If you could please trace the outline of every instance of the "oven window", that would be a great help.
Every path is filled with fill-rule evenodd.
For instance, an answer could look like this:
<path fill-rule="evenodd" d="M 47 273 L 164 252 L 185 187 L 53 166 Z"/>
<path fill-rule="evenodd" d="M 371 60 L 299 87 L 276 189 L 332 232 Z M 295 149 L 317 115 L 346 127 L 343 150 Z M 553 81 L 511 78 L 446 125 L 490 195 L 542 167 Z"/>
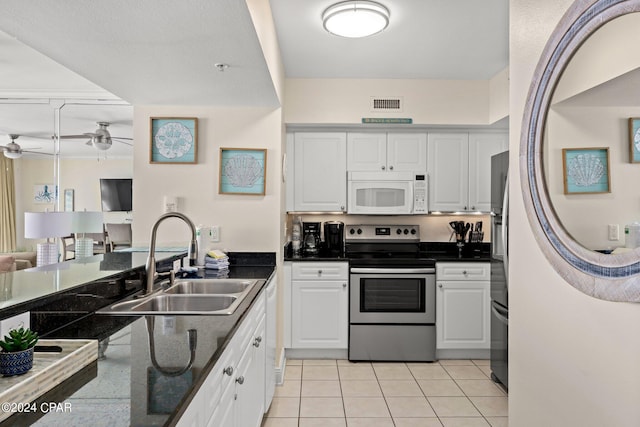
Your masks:
<path fill-rule="evenodd" d="M 410 312 L 425 313 L 425 278 L 360 278 L 360 312 Z"/>

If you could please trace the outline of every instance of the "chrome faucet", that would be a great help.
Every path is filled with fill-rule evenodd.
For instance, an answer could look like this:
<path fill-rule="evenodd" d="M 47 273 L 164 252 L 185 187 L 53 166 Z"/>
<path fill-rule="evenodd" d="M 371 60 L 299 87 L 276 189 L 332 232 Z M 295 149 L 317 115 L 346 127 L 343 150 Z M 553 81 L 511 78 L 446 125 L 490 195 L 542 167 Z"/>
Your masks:
<path fill-rule="evenodd" d="M 186 216 L 177 212 L 171 212 L 164 214 L 157 219 L 152 229 L 148 255 L 145 268 L 146 274 L 146 294 L 152 294 L 154 282 L 158 275 L 156 271 L 155 250 L 157 229 L 160 223 L 166 219 L 172 217 L 181 219 L 190 226 L 192 235 L 189 247 L 188 254 L 190 265 L 195 265 L 197 258 L 196 228 L 193 222 Z"/>

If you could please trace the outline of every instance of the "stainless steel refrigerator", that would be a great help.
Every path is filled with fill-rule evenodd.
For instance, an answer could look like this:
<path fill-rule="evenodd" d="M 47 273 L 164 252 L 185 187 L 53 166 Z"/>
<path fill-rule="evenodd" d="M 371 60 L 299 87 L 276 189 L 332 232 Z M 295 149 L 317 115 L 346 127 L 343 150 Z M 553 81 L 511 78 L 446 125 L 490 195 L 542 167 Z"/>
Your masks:
<path fill-rule="evenodd" d="M 509 151 L 501 153 L 491 157 L 491 203 L 492 207 L 491 272 L 491 345 L 490 356 L 491 378 L 496 382 L 500 382 L 508 389 L 508 322 L 509 316 L 508 293 L 508 210 L 509 206 L 508 193 L 508 181 Z"/>

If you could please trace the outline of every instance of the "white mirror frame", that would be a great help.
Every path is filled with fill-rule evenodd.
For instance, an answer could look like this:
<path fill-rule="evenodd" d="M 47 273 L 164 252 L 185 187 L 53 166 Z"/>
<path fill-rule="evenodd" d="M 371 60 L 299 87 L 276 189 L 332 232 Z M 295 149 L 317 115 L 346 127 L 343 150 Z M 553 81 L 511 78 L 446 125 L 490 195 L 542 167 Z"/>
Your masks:
<path fill-rule="evenodd" d="M 567 65 L 575 53 L 590 35 L 608 22 L 623 15 L 640 11 L 640 0 L 576 0 L 565 14 L 548 41 L 536 68 L 526 103 L 522 127 L 519 158 L 522 191 L 527 215 L 538 244 L 553 267 L 566 281 L 584 293 L 600 299 L 612 301 L 640 302 L 640 248 L 621 254 L 609 255 L 589 250 L 577 242 L 566 230 L 558 218 L 549 197 L 545 180 L 543 160 L 544 138 L 547 115 L 553 92 Z"/>

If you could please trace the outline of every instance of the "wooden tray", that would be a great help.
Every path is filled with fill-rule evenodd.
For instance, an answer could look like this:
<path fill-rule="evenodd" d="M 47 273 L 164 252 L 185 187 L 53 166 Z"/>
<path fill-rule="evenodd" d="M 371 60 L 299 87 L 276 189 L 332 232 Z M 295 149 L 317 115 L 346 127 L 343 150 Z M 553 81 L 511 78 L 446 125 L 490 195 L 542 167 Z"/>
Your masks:
<path fill-rule="evenodd" d="M 37 350 L 34 354 L 34 361 L 33 368 L 25 374 L 11 377 L 0 377 L 0 403 L 23 404 L 31 402 L 48 391 L 54 388 L 92 362 L 97 360 L 98 350 L 98 340 L 48 339 L 42 339 L 38 341 L 37 347 L 60 347 L 63 351 L 41 352 Z M 0 421 L 9 417 L 13 412 L 0 411 Z"/>

